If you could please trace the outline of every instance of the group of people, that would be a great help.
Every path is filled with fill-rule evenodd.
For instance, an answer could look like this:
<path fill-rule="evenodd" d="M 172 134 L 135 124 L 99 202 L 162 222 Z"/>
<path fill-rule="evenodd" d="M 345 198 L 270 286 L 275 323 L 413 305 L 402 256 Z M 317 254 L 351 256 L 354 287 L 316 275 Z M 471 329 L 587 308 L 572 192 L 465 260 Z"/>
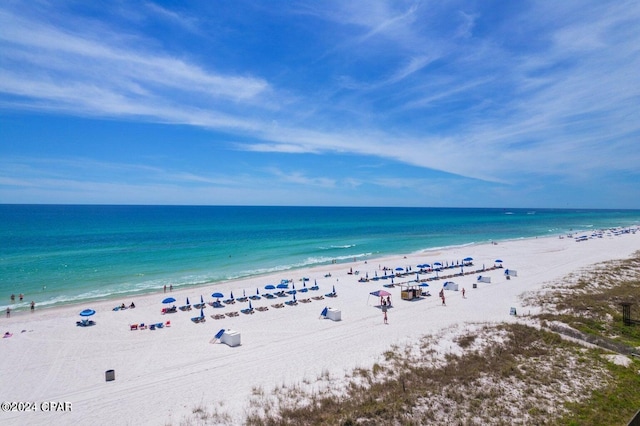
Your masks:
<path fill-rule="evenodd" d="M 8 306 L 7 305 L 6 312 L 6 317 L 9 318 L 11 313 L 11 308 Z M 35 309 L 35 303 L 36 302 L 32 301 L 30 303 L 30 310 L 33 312 Z M 11 300 L 11 302 L 15 302 L 15 296 L 13 293 L 10 298 Z M 19 296 L 19 300 L 22 301 L 24 297 L 23 294 L 20 294 Z"/>

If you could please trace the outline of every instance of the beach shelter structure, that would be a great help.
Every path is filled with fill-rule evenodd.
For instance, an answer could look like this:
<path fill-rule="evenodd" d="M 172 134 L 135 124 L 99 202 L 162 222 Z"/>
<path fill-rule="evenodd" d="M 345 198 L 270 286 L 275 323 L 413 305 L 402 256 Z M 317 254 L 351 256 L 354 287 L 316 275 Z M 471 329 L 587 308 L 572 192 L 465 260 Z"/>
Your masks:
<path fill-rule="evenodd" d="M 391 293 L 390 293 L 385 290 L 377 290 L 369 293 L 370 296 L 368 297 L 367 304 L 371 295 L 378 297 L 376 298 L 383 298 L 390 297 L 391 295 Z"/>
<path fill-rule="evenodd" d="M 172 297 L 168 297 L 168 298 L 163 299 L 162 303 L 164 304 L 168 304 L 173 303 L 177 300 L 176 299 Z"/>
<path fill-rule="evenodd" d="M 448 281 L 443 284 L 443 289 L 447 290 L 458 291 L 458 287 L 459 288 L 458 284 L 452 281 Z"/>
<path fill-rule="evenodd" d="M 419 285 L 411 284 L 401 284 L 401 300 L 412 300 L 420 298 L 422 294 L 422 290 Z"/>

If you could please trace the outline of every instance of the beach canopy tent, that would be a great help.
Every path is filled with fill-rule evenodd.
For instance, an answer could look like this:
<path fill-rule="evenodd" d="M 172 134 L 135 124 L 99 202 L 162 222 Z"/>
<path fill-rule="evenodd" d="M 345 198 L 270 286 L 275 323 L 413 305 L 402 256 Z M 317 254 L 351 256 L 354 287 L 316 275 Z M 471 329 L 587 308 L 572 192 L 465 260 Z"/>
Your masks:
<path fill-rule="evenodd" d="M 384 290 L 375 290 L 377 291 L 370 292 L 370 295 L 368 299 L 369 301 L 369 299 L 371 295 L 375 296 L 379 298 L 385 297 L 390 297 L 391 295 L 392 294 Z M 368 303 L 368 301 L 366 302 Z"/>
<path fill-rule="evenodd" d="M 446 290 L 458 291 L 458 284 L 454 282 L 450 281 L 443 283 L 443 288 Z"/>

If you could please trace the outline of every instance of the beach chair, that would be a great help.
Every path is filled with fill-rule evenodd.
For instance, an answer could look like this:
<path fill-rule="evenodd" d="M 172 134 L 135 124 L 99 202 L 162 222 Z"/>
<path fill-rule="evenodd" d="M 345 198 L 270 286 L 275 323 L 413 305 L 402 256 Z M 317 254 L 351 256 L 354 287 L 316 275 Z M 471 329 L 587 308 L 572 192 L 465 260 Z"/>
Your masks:
<path fill-rule="evenodd" d="M 252 308 L 245 308 L 247 309 L 243 309 L 240 311 L 244 314 L 252 314 L 254 313 L 254 309 Z"/>
<path fill-rule="evenodd" d="M 215 301 L 211 303 L 211 306 L 215 308 L 224 308 L 225 306 L 224 304 L 218 301 Z"/>
<path fill-rule="evenodd" d="M 171 321 L 169 320 L 165 322 L 165 326 L 168 327 L 172 326 L 171 325 Z"/>
<path fill-rule="evenodd" d="M 131 332 L 133 330 L 138 330 L 138 324 L 131 324 L 130 327 Z"/>
<path fill-rule="evenodd" d="M 225 331 L 225 329 L 222 329 L 218 331 L 214 337 L 210 342 L 211 344 L 215 343 L 220 340 Z"/>

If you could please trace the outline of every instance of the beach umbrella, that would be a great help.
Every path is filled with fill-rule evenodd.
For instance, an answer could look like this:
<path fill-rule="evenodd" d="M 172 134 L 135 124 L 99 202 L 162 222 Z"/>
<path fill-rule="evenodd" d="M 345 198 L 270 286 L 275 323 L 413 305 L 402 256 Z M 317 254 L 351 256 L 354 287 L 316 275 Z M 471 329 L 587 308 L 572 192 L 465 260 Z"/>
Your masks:
<path fill-rule="evenodd" d="M 332 289 L 332 292 L 335 293 L 336 293 L 335 286 L 335 284 Z"/>
<path fill-rule="evenodd" d="M 254 309 L 252 308 L 252 304 L 250 300 L 249 303 L 249 310 L 250 310 Z"/>
<path fill-rule="evenodd" d="M 231 291 L 230 295 L 230 299 L 234 299 L 233 292 Z"/>
<path fill-rule="evenodd" d="M 259 290 L 260 289 L 256 288 L 256 295 L 260 295 Z"/>
<path fill-rule="evenodd" d="M 429 284 L 425 283 L 422 283 L 418 286 L 425 287 L 429 287 Z"/>
<path fill-rule="evenodd" d="M 204 315 L 203 308 L 201 308 L 200 315 L 201 318 L 204 318 Z"/>
<path fill-rule="evenodd" d="M 186 305 L 190 305 L 190 302 L 188 296 L 186 299 Z"/>
<path fill-rule="evenodd" d="M 288 288 L 288 284 L 281 282 L 281 283 L 277 285 L 277 288 L 281 289 L 285 289 Z"/>
<path fill-rule="evenodd" d="M 218 292 L 213 292 L 211 296 L 215 298 L 222 298 L 225 296 L 222 293 Z"/>
<path fill-rule="evenodd" d="M 176 300 L 172 297 L 167 297 L 169 298 L 165 298 L 162 302 L 164 304 L 174 303 Z"/>
<path fill-rule="evenodd" d="M 95 311 L 92 309 L 86 309 L 80 312 L 80 316 L 86 317 L 91 316 L 95 314 Z"/>
<path fill-rule="evenodd" d="M 401 267 L 398 267 L 394 269 L 397 271 L 402 271 L 405 269 Z"/>
<path fill-rule="evenodd" d="M 468 257 L 463 259 L 464 262 L 468 262 L 473 261 L 473 258 L 472 257 Z"/>
<path fill-rule="evenodd" d="M 495 263 L 501 263 L 504 262 L 500 259 L 497 259 L 496 258 Z"/>
<path fill-rule="evenodd" d="M 270 290 L 274 290 L 276 287 L 275 286 L 270 284 L 271 285 L 267 285 L 266 284 L 265 289 Z"/>
<path fill-rule="evenodd" d="M 203 296 L 201 294 L 200 303 L 203 304 L 204 304 Z"/>
<path fill-rule="evenodd" d="M 432 265 L 437 266 L 442 266 L 442 263 L 438 262 L 436 262 Z"/>

